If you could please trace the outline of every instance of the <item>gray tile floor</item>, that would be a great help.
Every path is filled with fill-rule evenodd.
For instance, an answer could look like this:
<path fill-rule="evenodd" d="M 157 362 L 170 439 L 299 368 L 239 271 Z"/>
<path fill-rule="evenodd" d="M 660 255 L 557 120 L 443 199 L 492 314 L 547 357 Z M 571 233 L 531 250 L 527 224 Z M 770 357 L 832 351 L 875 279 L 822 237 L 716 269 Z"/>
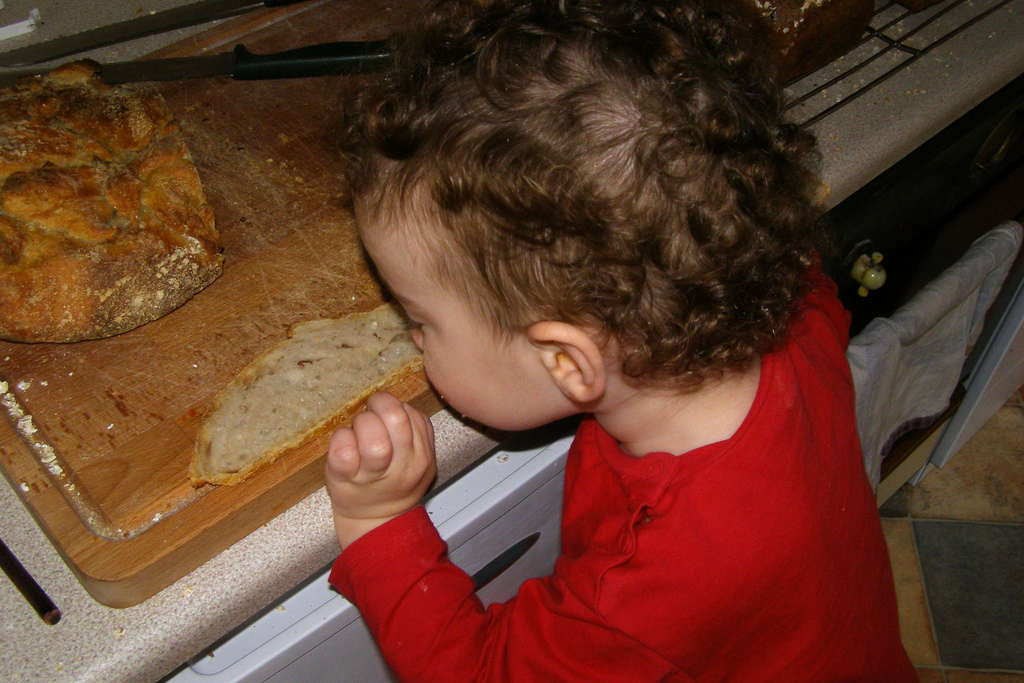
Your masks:
<path fill-rule="evenodd" d="M 893 564 L 904 644 L 924 683 L 1024 683 L 1024 404 L 1018 395 L 999 411 L 945 468 L 931 472 L 915 487 L 904 486 L 880 510 Z"/>
<path fill-rule="evenodd" d="M 1023 524 L 965 522 L 940 520 L 913 520 L 914 535 L 934 626 L 937 645 L 943 664 L 961 668 L 1024 671 L 1024 530 Z"/>

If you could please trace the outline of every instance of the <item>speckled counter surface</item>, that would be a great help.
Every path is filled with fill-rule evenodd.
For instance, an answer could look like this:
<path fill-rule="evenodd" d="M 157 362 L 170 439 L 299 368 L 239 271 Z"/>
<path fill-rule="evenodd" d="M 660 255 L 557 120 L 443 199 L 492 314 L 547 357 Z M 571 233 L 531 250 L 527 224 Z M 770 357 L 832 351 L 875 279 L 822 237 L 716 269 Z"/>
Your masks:
<path fill-rule="evenodd" d="M 951 27 L 992 9 L 988 15 L 897 72 L 891 79 L 809 127 L 817 136 L 822 158 L 822 179 L 832 189 L 826 203 L 831 208 L 1024 71 L 1024 4 L 1018 0 L 968 0 L 943 13 L 950 1 L 910 15 L 901 6 L 876 0 L 876 7 L 889 7 L 876 13 L 871 26 L 881 29 L 891 22 L 899 21 L 883 32 L 889 38 L 898 40 L 934 15 L 941 15 L 905 41 L 909 49 L 922 49 L 948 32 Z M 801 122 L 874 77 L 909 55 L 894 49 L 868 67 L 791 110 L 794 119 Z M 877 38 L 786 89 L 792 98 L 827 81 L 847 61 L 859 61 L 866 57 L 853 52 L 873 52 L 883 40 Z"/>
<path fill-rule="evenodd" d="M 114 609 L 100 605 L 86 593 L 43 535 L 6 480 L 0 486 L 0 536 L 63 612 L 63 619 L 55 626 L 46 626 L 9 582 L 0 583 L 0 652 L 0 681 L 77 681 L 99 683 L 156 681 L 336 557 L 339 547 L 333 533 L 329 499 L 322 488 L 155 596 L 132 608 Z M 438 447 L 439 482 L 448 480 L 494 446 L 495 442 L 442 411 L 433 417 Z"/>
<path fill-rule="evenodd" d="M 157 595 L 135 607 L 119 610 L 101 606 L 85 593 L 34 522 L 6 481 L 0 485 L 0 535 L 63 611 L 63 620 L 54 627 L 45 626 L 9 582 L 0 581 L 0 681 L 109 683 L 119 681 L 148 683 L 159 679 L 333 559 L 337 551 L 325 492 L 320 490 Z M 811 126 L 821 143 L 823 178 L 832 190 L 827 202 L 831 207 L 1024 70 L 1024 0 L 1013 0 L 852 105 Z M 433 419 L 438 433 L 441 479 L 449 479 L 493 446 L 494 442 L 443 411 Z M 811 101 L 793 111 L 800 121 L 813 114 Z M 796 94 L 821 77 L 816 74 L 790 90 Z M 998 0 L 971 0 L 970 8 L 998 4 Z M 0 24 L 9 22 L 0 10 Z"/>

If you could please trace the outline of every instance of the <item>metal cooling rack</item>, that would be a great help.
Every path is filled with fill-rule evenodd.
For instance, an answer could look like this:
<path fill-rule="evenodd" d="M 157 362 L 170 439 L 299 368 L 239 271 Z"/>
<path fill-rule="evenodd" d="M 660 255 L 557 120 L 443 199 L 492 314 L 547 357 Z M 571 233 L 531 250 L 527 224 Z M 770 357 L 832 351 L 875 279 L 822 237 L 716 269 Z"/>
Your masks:
<path fill-rule="evenodd" d="M 949 40 L 1015 0 L 948 0 L 915 13 L 896 3 L 885 0 L 876 0 L 875 12 L 862 40 L 844 55 L 820 69 L 789 84 L 785 89 L 786 108 L 792 120 L 807 127 L 849 104 L 928 54 Z"/>

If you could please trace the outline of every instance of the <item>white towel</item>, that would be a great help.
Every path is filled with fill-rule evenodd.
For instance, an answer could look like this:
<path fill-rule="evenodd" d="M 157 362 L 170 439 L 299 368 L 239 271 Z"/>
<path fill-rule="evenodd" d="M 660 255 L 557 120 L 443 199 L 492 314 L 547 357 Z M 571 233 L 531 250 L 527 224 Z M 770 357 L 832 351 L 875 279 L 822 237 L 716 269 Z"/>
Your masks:
<path fill-rule="evenodd" d="M 880 478 L 881 463 L 893 440 L 910 426 L 936 416 L 944 410 L 959 380 L 965 359 L 981 331 L 986 313 L 1008 272 L 1022 241 L 1022 227 L 1011 220 L 977 239 L 959 260 L 926 286 L 889 318 L 875 318 L 850 343 L 847 353 L 855 383 L 858 427 L 867 471 L 872 485 L 877 488 Z"/>

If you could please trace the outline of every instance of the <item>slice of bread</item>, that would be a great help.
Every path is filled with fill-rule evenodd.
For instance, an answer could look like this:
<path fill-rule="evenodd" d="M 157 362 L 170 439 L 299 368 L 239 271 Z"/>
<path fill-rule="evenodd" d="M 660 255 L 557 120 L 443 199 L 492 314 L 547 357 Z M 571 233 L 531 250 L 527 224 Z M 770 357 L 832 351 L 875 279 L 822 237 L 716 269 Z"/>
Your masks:
<path fill-rule="evenodd" d="M 399 309 L 387 303 L 371 311 L 334 319 L 317 320 L 294 325 L 289 338 L 248 365 L 215 397 L 203 419 L 189 475 L 193 487 L 204 484 L 231 485 L 244 480 L 285 453 L 333 429 L 344 419 L 351 416 L 373 392 L 391 385 L 423 368 L 419 351 L 407 333 L 405 321 Z"/>

